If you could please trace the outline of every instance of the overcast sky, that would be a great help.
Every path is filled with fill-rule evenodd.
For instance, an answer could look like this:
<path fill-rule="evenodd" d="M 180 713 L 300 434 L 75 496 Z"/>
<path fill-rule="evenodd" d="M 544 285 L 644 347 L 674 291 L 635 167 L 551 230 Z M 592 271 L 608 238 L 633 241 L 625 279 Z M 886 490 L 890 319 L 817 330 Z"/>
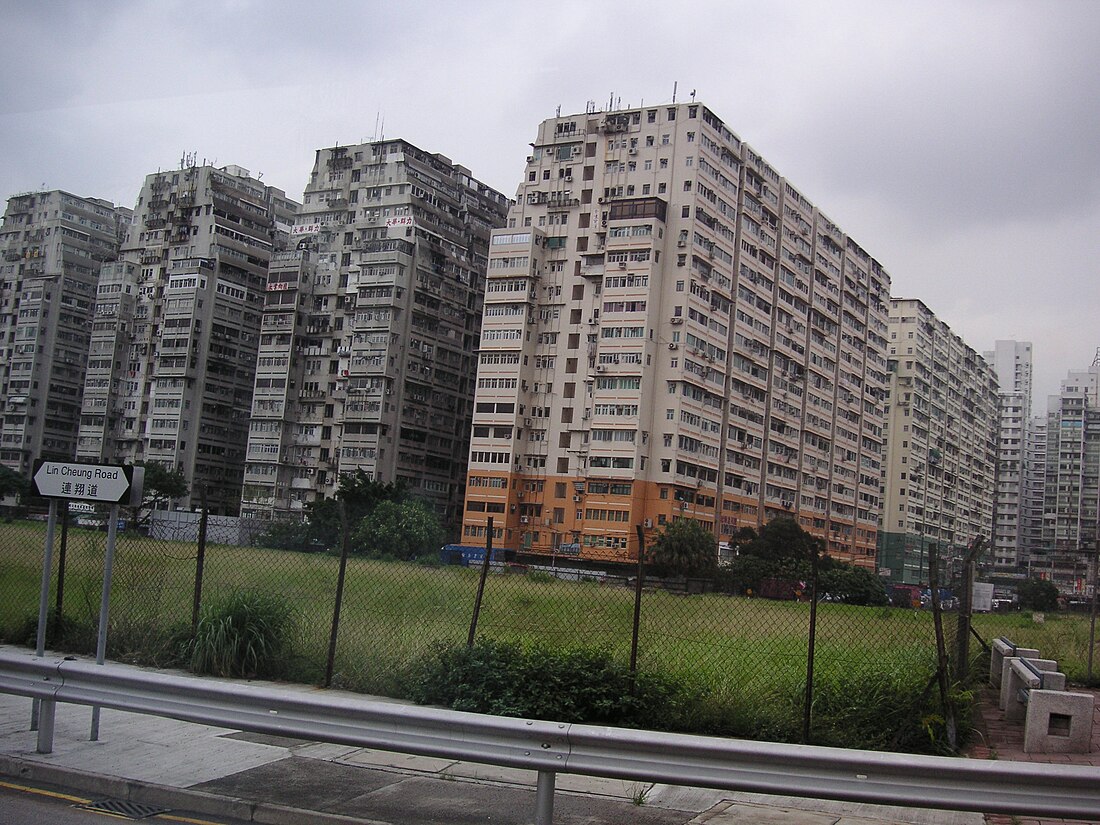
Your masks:
<path fill-rule="evenodd" d="M 1005 2 L 700 0 L 693 2 L 505 2 L 344 2 L 265 0 L 158 2 L 5 2 L 0 36 L 0 198 L 45 186 L 132 206 L 146 173 L 177 167 L 185 151 L 221 165 L 237 163 L 300 200 L 316 148 L 384 137 L 402 137 L 469 167 L 474 176 L 512 197 L 540 120 L 587 107 L 653 105 L 692 93 L 888 269 L 895 296 L 920 298 L 980 353 L 1006 337 L 1034 342 L 1037 413 L 1068 370 L 1088 367 L 1100 345 L 1100 90 L 1100 1 Z"/>

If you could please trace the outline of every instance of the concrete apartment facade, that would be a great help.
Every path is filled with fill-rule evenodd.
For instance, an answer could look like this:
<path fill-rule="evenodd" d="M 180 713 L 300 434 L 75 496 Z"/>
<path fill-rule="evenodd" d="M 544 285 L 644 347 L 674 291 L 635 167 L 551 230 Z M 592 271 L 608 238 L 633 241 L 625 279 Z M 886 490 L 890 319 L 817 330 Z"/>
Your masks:
<path fill-rule="evenodd" d="M 949 582 L 960 573 L 959 562 L 971 541 L 980 535 L 988 539 L 992 532 L 1000 409 L 997 382 L 993 367 L 964 342 L 919 299 L 892 298 L 889 306 L 890 385 L 886 429 L 886 457 L 882 482 L 882 524 L 879 559 L 883 574 L 898 583 L 928 584 L 930 556 L 934 550 L 941 561 L 940 581 Z"/>
<path fill-rule="evenodd" d="M 993 367 L 999 385 L 1000 416 L 992 545 L 993 557 L 993 573 L 1016 576 L 1026 560 L 1022 539 L 1023 519 L 1022 513 L 1027 437 L 1027 427 L 1031 418 L 1032 368 L 1032 347 L 1030 343 L 1005 340 L 996 342 L 994 351 L 984 353 L 985 360 Z"/>
<path fill-rule="evenodd" d="M 0 406 L 4 417 L 0 433 L 0 464 L 29 477 L 34 459 L 73 460 L 75 453 L 97 281 L 101 266 L 117 257 L 122 235 L 130 220 L 130 211 L 100 199 L 82 197 L 56 190 L 17 195 L 8 200 L 0 235 L 0 353 L 4 365 L 0 382 Z"/>
<path fill-rule="evenodd" d="M 540 124 L 506 229 L 494 232 L 490 251 L 462 542 L 484 546 L 491 516 L 494 546 L 526 553 L 619 562 L 638 557 L 637 527 L 649 538 L 675 518 L 696 518 L 724 542 L 740 527 L 756 527 L 778 515 L 790 515 L 826 542 L 830 554 L 873 568 L 879 510 L 889 274 L 703 105 L 693 102 L 555 117 Z"/>
<path fill-rule="evenodd" d="M 1027 426 L 1023 478 L 1021 517 L 1021 549 L 1023 570 L 1029 578 L 1040 575 L 1040 570 L 1049 568 L 1049 559 L 1043 540 L 1046 470 L 1047 416 L 1039 415 L 1031 418 Z"/>
<path fill-rule="evenodd" d="M 191 494 L 171 505 L 192 510 L 204 496 L 212 513 L 233 515 L 238 513 L 269 260 L 286 246 L 297 205 L 280 190 L 261 183 L 241 167 L 200 165 L 186 157 L 178 170 L 148 174 L 138 198 L 132 223 L 117 266 L 105 270 L 96 306 L 77 451 L 78 458 L 136 463 L 156 462 L 183 472 Z"/>
<path fill-rule="evenodd" d="M 1048 397 L 1042 538 L 1040 545 L 1031 551 L 1031 573 L 1055 583 L 1064 595 L 1084 596 L 1090 583 L 1100 517 L 1100 354 L 1092 366 L 1086 370 L 1071 371 L 1061 385 L 1060 395 Z"/>
<path fill-rule="evenodd" d="M 297 248 L 274 256 L 268 277 L 249 434 L 242 514 L 263 519 L 300 515 L 310 501 L 336 494 L 340 475 L 361 470 L 378 481 L 402 483 L 433 505 L 454 532 L 460 523 L 472 416 L 473 391 L 490 230 L 503 225 L 510 200 L 471 177 L 469 170 L 399 139 L 319 150 L 293 233 Z"/>

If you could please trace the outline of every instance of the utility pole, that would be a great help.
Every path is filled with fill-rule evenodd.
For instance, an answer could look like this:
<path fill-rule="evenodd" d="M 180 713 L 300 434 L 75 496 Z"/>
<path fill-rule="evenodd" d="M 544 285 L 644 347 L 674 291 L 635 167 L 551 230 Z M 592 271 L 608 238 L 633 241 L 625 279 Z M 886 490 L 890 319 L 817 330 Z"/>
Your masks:
<path fill-rule="evenodd" d="M 1100 564 L 1100 534 L 1098 534 L 1094 546 L 1091 580 L 1092 592 L 1090 602 L 1090 620 L 1089 643 L 1086 684 L 1091 686 L 1093 677 L 1093 663 L 1095 643 L 1095 634 L 1097 610 L 1097 593 L 1098 573 L 1097 569 Z"/>

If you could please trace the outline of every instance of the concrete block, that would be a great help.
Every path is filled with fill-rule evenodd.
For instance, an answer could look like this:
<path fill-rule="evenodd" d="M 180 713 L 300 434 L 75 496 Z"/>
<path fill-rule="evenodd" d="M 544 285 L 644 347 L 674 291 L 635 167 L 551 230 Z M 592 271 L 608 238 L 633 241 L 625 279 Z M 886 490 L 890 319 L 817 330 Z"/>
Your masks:
<path fill-rule="evenodd" d="M 1031 690 L 1026 714 L 1024 744 L 1024 753 L 1089 753 L 1091 744 L 1094 710 L 1094 699 L 1091 694 L 1067 692 L 1054 690 Z"/>
<path fill-rule="evenodd" d="M 1014 647 L 998 638 L 992 642 L 990 661 L 990 673 L 989 677 L 990 685 L 999 689 L 1002 683 L 1003 659 L 1007 657 L 1039 658 L 1039 651 L 1035 649 Z"/>
<path fill-rule="evenodd" d="M 1013 705 L 1019 706 L 1016 697 L 1017 689 L 1024 686 L 1021 680 L 1011 678 L 1012 664 L 1020 658 L 1027 658 L 1032 665 L 1044 672 L 1057 671 L 1057 661 L 1028 657 L 1004 657 L 1002 665 L 1002 672 L 999 701 L 999 706 L 1005 713 L 1005 719 L 1023 720 L 1024 714 L 1022 707 L 1018 711 L 1014 708 L 1010 711 Z"/>

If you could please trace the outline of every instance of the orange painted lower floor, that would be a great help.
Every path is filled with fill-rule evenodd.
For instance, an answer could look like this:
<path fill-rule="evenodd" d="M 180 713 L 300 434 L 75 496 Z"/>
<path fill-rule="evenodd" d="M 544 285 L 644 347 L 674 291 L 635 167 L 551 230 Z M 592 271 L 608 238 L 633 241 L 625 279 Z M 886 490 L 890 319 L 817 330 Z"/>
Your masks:
<path fill-rule="evenodd" d="M 489 520 L 492 519 L 494 548 L 550 557 L 573 556 L 587 561 L 623 563 L 637 562 L 639 527 L 646 542 L 677 517 L 697 519 L 714 532 L 720 543 L 745 527 L 757 529 L 774 517 L 786 515 L 796 518 L 807 532 L 825 541 L 828 555 L 874 570 L 878 526 L 839 519 L 814 511 L 805 512 L 752 498 L 723 493 L 720 502 L 713 490 L 681 484 L 610 478 L 547 476 L 471 471 L 468 476 L 461 544 L 485 546 Z"/>

